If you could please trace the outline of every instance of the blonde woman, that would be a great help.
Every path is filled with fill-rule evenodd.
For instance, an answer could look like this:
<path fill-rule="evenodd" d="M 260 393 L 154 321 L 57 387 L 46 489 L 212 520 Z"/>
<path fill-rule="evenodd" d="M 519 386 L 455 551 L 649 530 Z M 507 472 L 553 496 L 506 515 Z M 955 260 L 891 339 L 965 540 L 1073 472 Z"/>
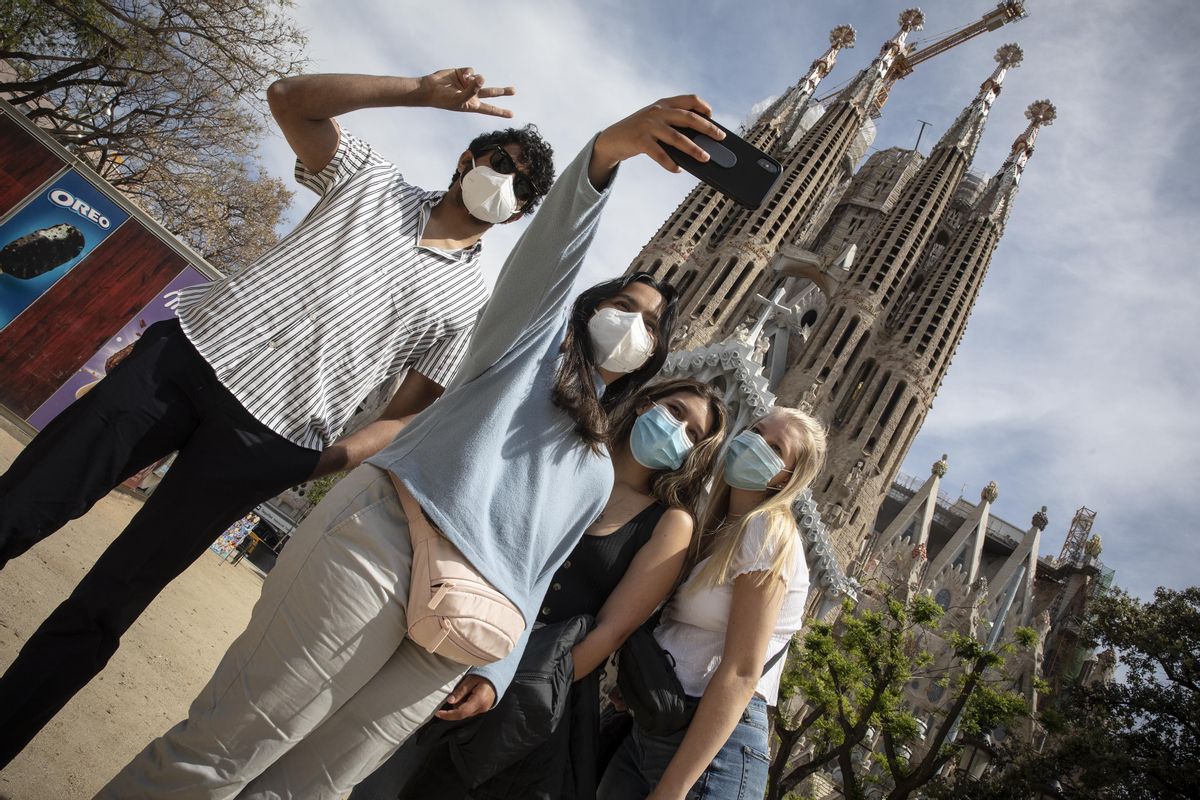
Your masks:
<path fill-rule="evenodd" d="M 767 666 L 800 627 L 809 584 L 807 566 L 791 507 L 801 491 L 813 480 L 825 462 L 826 432 L 814 418 L 793 409 L 776 409 L 733 439 L 702 518 L 700 543 L 690 574 L 665 611 L 654 636 L 676 663 L 676 672 L 695 712 L 689 727 L 671 736 L 652 736 L 636 726 L 618 750 L 601 783 L 599 799 L 719 800 L 762 797 L 766 789 L 769 747 L 767 706 L 776 703 L 783 658 Z"/>

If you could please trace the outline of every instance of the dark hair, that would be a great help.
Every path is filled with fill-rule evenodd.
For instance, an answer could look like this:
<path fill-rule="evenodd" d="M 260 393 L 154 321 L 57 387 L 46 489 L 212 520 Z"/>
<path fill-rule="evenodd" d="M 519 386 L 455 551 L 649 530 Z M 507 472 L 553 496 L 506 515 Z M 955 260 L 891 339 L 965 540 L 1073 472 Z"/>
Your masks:
<path fill-rule="evenodd" d="M 658 373 L 667 359 L 676 314 L 677 296 L 673 287 L 644 272 L 637 272 L 595 285 L 580 294 L 572 306 L 562 348 L 563 356 L 556 373 L 552 396 L 555 405 L 565 410 L 574 420 L 576 430 L 593 451 L 600 452 L 600 446 L 608 443 L 608 413 L 637 392 Z M 642 367 L 621 377 L 606 387 L 602 400 L 598 395 L 592 378 L 595 359 L 588 330 L 588 324 L 600 303 L 613 297 L 634 282 L 641 282 L 657 290 L 664 297 L 664 306 L 660 317 L 654 352 Z"/>
<path fill-rule="evenodd" d="M 555 179 L 553 151 L 550 145 L 541 135 L 536 125 L 528 124 L 520 128 L 508 128 L 481 134 L 471 141 L 467 148 L 475 157 L 479 157 L 493 147 L 513 143 L 517 144 L 521 150 L 520 165 L 535 185 L 537 193 L 521 210 L 525 213 L 532 212 L 548 192 Z M 460 177 L 460 172 L 455 172 L 451 180 L 451 184 Z"/>

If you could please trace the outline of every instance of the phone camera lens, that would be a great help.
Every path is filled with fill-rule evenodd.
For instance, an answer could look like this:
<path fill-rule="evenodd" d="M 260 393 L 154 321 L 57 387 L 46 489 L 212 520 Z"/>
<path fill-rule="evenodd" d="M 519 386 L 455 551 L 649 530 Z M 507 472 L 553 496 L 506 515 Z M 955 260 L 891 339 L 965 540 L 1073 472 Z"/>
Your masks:
<path fill-rule="evenodd" d="M 762 168 L 766 171 L 773 174 L 779 172 L 779 166 L 774 162 L 767 158 L 760 158 L 757 163 Z"/>

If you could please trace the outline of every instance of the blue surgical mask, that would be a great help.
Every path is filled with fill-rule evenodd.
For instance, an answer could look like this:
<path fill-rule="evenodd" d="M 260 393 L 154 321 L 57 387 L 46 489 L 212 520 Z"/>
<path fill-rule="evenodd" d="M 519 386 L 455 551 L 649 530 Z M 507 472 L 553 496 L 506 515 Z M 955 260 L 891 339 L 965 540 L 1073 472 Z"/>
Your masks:
<path fill-rule="evenodd" d="M 746 430 L 735 437 L 728 446 L 725 460 L 724 473 L 726 482 L 732 487 L 752 491 L 765 491 L 771 479 L 784 469 L 784 461 L 757 432 Z"/>
<path fill-rule="evenodd" d="M 650 410 L 640 415 L 635 422 L 630 437 L 631 453 L 638 463 L 650 469 L 659 470 L 676 470 L 681 466 L 694 445 L 687 433 L 685 422 L 678 420 L 661 405 L 655 404 Z"/>

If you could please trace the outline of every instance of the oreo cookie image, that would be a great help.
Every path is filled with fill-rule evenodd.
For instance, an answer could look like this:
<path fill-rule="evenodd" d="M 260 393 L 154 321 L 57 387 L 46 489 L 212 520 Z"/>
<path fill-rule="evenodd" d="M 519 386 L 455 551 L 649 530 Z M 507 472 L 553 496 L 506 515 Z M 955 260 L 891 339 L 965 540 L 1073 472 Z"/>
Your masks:
<path fill-rule="evenodd" d="M 15 240 L 0 249 L 0 272 L 20 279 L 27 280 L 40 276 L 64 264 L 79 255 L 85 246 L 85 238 L 80 230 L 66 222 L 34 231 Z"/>

